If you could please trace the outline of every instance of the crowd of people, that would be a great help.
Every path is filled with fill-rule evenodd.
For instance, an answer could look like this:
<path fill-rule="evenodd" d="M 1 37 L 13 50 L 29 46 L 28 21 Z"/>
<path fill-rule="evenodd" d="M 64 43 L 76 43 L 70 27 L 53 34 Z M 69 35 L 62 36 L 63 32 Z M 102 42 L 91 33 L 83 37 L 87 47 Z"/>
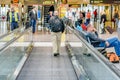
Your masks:
<path fill-rule="evenodd" d="M 74 25 L 76 26 L 74 27 L 78 27 L 78 26 L 82 27 L 86 25 L 86 26 L 90 23 L 92 22 L 93 23 L 97 22 L 98 24 L 97 20 L 101 21 L 99 22 L 99 26 L 96 27 L 97 26 L 94 26 L 98 29 L 99 29 L 99 33 L 103 34 L 106 33 L 105 27 L 107 26 L 111 26 L 111 28 L 115 30 L 117 30 L 119 21 L 119 15 L 118 10 L 115 10 L 112 19 L 111 17 L 111 22 L 114 23 L 114 27 L 112 27 L 111 24 L 107 24 L 106 26 L 106 22 L 109 21 L 107 17 L 107 15 L 105 11 L 101 11 L 99 14 L 97 9 L 95 9 L 92 13 L 88 8 L 88 11 L 87 12 L 83 11 L 80 11 L 76 10 L 76 12 L 75 12 L 71 10 L 73 9 L 69 8 L 65 15 L 65 17 L 69 19 L 70 21 L 71 19 L 71 25 L 75 26 Z"/>
<path fill-rule="evenodd" d="M 79 17 L 78 18 L 75 22 L 75 29 L 79 31 L 85 31 L 83 32 L 87 33 L 87 35 L 90 39 L 92 41 L 96 41 L 100 43 L 98 44 L 91 44 L 95 47 L 102 47 L 107 48 L 114 47 L 115 51 L 116 54 L 118 54 L 116 55 L 120 57 L 120 47 L 119 49 L 120 45 L 120 40 L 116 37 L 112 37 L 108 39 L 106 39 L 106 40 L 99 37 L 98 32 L 94 26 L 92 26 L 94 25 L 90 23 L 91 19 L 91 14 L 89 10 L 88 11 L 85 15 L 85 13 L 80 11 L 79 13 Z M 105 12 L 103 12 L 101 13 L 100 24 L 104 25 L 103 26 L 102 31 L 102 33 L 105 33 L 105 23 L 107 20 Z M 120 27 L 119 25 L 120 25 L 119 19 L 119 15 L 117 11 L 115 11 L 115 13 L 113 17 L 115 22 L 116 27 Z M 94 21 L 97 21 L 97 17 L 98 13 L 97 14 L 97 9 L 95 9 L 94 13 L 93 11 L 94 17 Z M 74 18 L 72 18 L 67 15 L 67 18 L 72 21 L 74 22 L 74 19 L 73 21 Z M 68 14 L 70 12 L 66 13 Z"/>
<path fill-rule="evenodd" d="M 103 46 L 107 48 L 110 47 L 114 47 L 117 55 L 120 56 L 120 52 L 119 45 L 120 47 L 120 42 L 116 37 L 105 40 L 98 37 L 98 35 L 93 34 L 98 31 L 93 26 L 91 23 L 91 17 L 92 15 L 89 9 L 87 12 L 78 11 L 77 9 L 76 13 L 73 13 L 71 9 L 71 8 L 66 12 L 65 17 L 71 21 L 71 25 L 69 26 L 71 26 L 78 30 L 86 31 L 88 34 L 91 40 L 101 41 L 100 42 L 100 44 L 96 46 Z M 61 39 L 61 33 L 65 32 L 64 31 L 64 27 L 65 29 L 63 22 L 63 20 L 58 17 L 58 11 L 49 11 L 49 14 L 47 18 L 47 23 L 49 23 L 49 26 L 47 26 L 50 30 L 52 34 L 53 38 L 53 50 L 54 56 L 58 56 L 60 51 L 59 51 Z M 18 13 L 13 9 L 15 8 L 11 8 L 11 11 L 8 11 L 7 16 L 7 21 L 11 23 L 11 30 L 13 30 L 17 28 L 18 26 L 19 17 Z M 32 26 L 32 31 L 34 35 L 36 28 L 37 15 L 37 12 L 35 7 L 33 7 L 33 8 L 29 13 L 30 22 L 30 26 Z M 102 33 L 105 33 L 105 23 L 107 20 L 105 12 L 103 12 L 101 13 L 100 24 L 103 24 Z M 119 20 L 119 16 L 118 11 L 115 11 L 115 13 L 113 17 L 114 19 L 114 21 L 118 28 L 119 27 L 120 27 L 118 24 L 120 24 Z M 94 17 L 94 22 L 98 21 L 97 20 L 98 13 L 96 8 L 93 13 Z M 24 19 L 23 17 L 22 19 Z"/>

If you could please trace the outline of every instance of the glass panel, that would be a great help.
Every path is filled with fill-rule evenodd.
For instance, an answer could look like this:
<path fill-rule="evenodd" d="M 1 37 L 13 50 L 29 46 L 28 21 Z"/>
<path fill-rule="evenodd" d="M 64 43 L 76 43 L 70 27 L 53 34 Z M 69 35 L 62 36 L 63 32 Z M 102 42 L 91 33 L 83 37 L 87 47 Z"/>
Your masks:
<path fill-rule="evenodd" d="M 79 36 L 79 32 L 78 34 L 75 30 L 70 30 L 70 28 L 67 32 L 66 36 L 66 40 L 67 40 L 71 47 L 71 49 L 77 60 L 79 64 L 80 65 L 81 65 L 84 71 L 82 71 L 87 75 L 84 75 L 84 79 L 81 80 L 85 80 L 120 80 L 120 79 L 118 79 L 118 75 L 117 77 L 116 74 L 107 66 L 103 60 L 106 60 L 107 63 L 111 63 L 106 59 L 105 58 L 102 54 L 101 54 L 92 46 L 86 42 L 83 38 Z M 81 74 L 80 77 L 81 78 L 83 74 L 82 73 L 82 72 L 78 72 Z M 90 79 L 85 79 L 88 78 Z"/>
<path fill-rule="evenodd" d="M 26 55 L 26 51 L 31 42 L 31 39 L 28 39 L 30 40 L 26 43 L 24 43 L 26 39 L 25 35 L 30 36 L 31 36 L 31 32 L 26 32 L 26 33 L 13 43 L 9 46 L 8 47 L 6 50 L 1 52 L 0 55 L 0 64 L 1 62 L 0 68 L 1 72 L 0 70 L 0 80 L 8 80 L 9 79 L 10 80 L 13 76 L 13 75 L 18 68 L 21 63 L 21 62 L 25 56 Z"/>
<path fill-rule="evenodd" d="M 17 30 L 16 31 L 5 36 L 1 38 L 0 39 L 0 47 L 1 47 L 9 41 L 17 37 L 18 37 L 21 32 L 21 29 Z M 3 35 L 4 35 L 4 34 L 3 33 Z"/>

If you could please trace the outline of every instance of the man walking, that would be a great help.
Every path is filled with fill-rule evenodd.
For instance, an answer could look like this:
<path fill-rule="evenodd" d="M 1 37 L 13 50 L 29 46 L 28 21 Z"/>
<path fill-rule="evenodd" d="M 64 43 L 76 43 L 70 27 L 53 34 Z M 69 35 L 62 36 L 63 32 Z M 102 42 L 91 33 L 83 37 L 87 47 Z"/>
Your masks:
<path fill-rule="evenodd" d="M 53 50 L 54 56 L 58 56 L 60 52 L 61 36 L 61 35 L 64 31 L 64 26 L 63 22 L 58 16 L 58 11 L 54 11 L 54 16 L 51 17 L 49 21 L 51 31 L 53 44 Z"/>
<path fill-rule="evenodd" d="M 35 33 L 36 27 L 37 14 L 36 9 L 34 6 L 33 9 L 29 12 L 30 22 L 30 26 L 32 26 L 32 32 Z"/>

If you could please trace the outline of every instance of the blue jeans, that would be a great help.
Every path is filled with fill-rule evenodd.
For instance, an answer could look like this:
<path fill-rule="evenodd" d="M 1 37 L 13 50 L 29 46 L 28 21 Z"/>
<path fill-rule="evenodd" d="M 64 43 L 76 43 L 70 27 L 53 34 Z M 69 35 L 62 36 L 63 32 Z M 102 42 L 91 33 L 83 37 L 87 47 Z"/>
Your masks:
<path fill-rule="evenodd" d="M 36 20 L 32 19 L 30 22 L 30 26 L 32 26 L 32 32 L 35 33 L 36 25 Z"/>
<path fill-rule="evenodd" d="M 114 37 L 112 38 L 110 38 L 105 41 L 108 41 L 109 42 L 109 46 L 106 46 L 106 49 L 107 48 L 114 47 L 115 51 L 118 56 L 120 56 L 120 40 L 119 42 L 118 38 Z M 102 47 L 104 47 L 105 45 L 105 42 L 103 42 L 99 45 Z"/>
<path fill-rule="evenodd" d="M 11 31 L 12 31 L 18 27 L 18 23 L 16 22 L 11 22 Z"/>

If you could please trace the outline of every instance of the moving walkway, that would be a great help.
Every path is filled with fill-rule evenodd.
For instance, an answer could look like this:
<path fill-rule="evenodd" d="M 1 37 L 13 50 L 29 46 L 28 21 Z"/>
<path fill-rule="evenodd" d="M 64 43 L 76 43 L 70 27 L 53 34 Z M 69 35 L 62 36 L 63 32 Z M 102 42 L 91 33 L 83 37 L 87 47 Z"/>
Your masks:
<path fill-rule="evenodd" d="M 3 52 L 2 50 L 1 52 L 0 57 L 1 67 L 0 65 L 1 71 L 1 75 L 0 80 L 120 80 L 120 77 L 119 70 L 116 69 L 109 61 L 90 45 L 80 36 L 79 35 L 75 30 L 71 28 L 67 28 L 66 37 L 66 41 L 65 46 L 62 46 L 61 49 L 61 53 L 59 57 L 54 57 L 52 53 L 52 46 L 34 46 L 33 48 L 33 42 L 32 44 L 33 38 L 31 32 L 31 30 L 24 31 L 17 36 L 8 47 L 4 48 Z M 15 44 L 24 44 L 22 45 L 17 45 Z M 44 34 L 45 38 L 46 37 L 45 35 L 47 34 Z"/>

